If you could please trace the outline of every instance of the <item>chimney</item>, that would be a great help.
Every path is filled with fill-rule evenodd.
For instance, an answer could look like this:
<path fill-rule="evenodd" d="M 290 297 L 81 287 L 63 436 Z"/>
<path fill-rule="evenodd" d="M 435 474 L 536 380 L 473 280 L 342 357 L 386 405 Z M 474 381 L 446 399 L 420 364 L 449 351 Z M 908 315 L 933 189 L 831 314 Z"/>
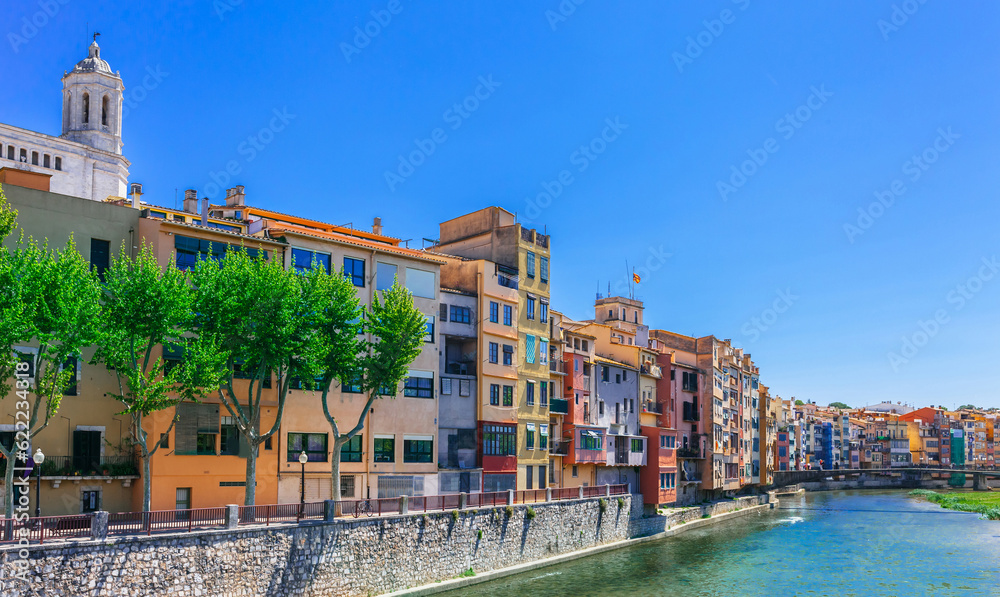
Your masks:
<path fill-rule="evenodd" d="M 197 190 L 192 189 L 185 190 L 183 205 L 183 211 L 189 213 L 196 214 L 198 213 L 197 196 Z"/>
<path fill-rule="evenodd" d="M 382 235 L 382 223 L 380 217 L 375 217 L 373 223 L 372 232 L 377 235 Z"/>
<path fill-rule="evenodd" d="M 245 194 L 243 185 L 238 185 L 233 188 L 227 189 L 226 202 L 227 207 L 240 207 L 245 206 Z"/>
<path fill-rule="evenodd" d="M 132 208 L 139 208 L 141 203 L 142 189 L 142 185 L 139 183 L 131 183 L 130 188 L 130 193 L 132 198 L 131 202 Z"/>
<path fill-rule="evenodd" d="M 202 199 L 201 218 L 201 222 L 200 222 L 202 226 L 207 226 L 208 222 L 209 199 L 206 197 Z"/>

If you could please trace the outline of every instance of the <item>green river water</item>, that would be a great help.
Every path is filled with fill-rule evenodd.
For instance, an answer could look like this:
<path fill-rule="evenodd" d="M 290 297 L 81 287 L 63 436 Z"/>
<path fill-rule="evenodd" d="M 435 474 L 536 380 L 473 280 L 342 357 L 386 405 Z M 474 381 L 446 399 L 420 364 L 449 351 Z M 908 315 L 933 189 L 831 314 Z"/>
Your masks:
<path fill-rule="evenodd" d="M 977 514 L 949 511 L 899 491 L 844 491 L 815 493 L 782 498 L 776 510 L 763 510 L 669 538 L 641 544 L 445 593 L 445 597 L 504 596 L 699 596 L 911 596 L 1000 595 L 1000 521 L 980 520 Z"/>

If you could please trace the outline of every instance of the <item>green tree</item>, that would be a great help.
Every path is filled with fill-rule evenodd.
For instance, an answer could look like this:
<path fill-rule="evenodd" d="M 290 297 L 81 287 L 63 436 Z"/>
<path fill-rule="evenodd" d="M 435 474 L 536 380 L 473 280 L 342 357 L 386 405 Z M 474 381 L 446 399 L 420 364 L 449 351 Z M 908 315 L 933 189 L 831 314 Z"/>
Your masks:
<path fill-rule="evenodd" d="M 834 408 L 836 408 L 842 410 L 847 410 L 851 408 L 846 404 L 842 402 L 837 401 L 829 404 L 829 407 Z"/>
<path fill-rule="evenodd" d="M 8 465 L 5 472 L 5 514 L 8 518 L 13 515 L 14 463 L 28 455 L 31 439 L 47 426 L 58 410 L 66 391 L 76 384 L 76 372 L 82 356 L 81 350 L 93 344 L 97 338 L 101 292 L 99 279 L 77 250 L 72 236 L 63 250 L 51 252 L 47 245 L 39 247 L 31 238 L 25 242 L 22 238 L 12 250 L 0 249 L 0 291 L 3 295 L 0 308 L 0 349 L 4 354 L 0 375 L 4 380 L 0 393 L 5 398 L 16 385 L 17 406 L 15 443 L 12 447 L 0 446 L 0 450 Z M 16 373 L 21 373 L 12 385 L 8 380 Z"/>
<path fill-rule="evenodd" d="M 320 327 L 323 344 L 326 348 L 320 368 L 323 412 L 331 427 L 333 437 L 331 482 L 333 500 L 341 500 L 340 467 L 342 447 L 364 429 L 365 421 L 375 400 L 383 396 L 395 396 L 397 387 L 408 371 L 408 367 L 420 353 L 426 331 L 426 317 L 414 306 L 411 293 L 397 284 L 382 292 L 381 300 L 376 293 L 369 309 L 359 309 L 352 285 L 335 283 L 336 291 L 330 297 L 340 305 L 328 310 Z M 329 395 L 332 383 L 336 380 L 359 386 L 362 393 L 367 394 L 367 399 L 356 420 L 343 420 L 330 408 Z M 350 324 L 363 311 L 362 328 L 368 340 L 357 340 L 357 326 Z M 350 293 L 350 300 L 341 296 L 345 291 Z"/>
<path fill-rule="evenodd" d="M 803 406 L 805 403 L 801 400 L 797 399 L 796 401 L 795 399 L 795 405 L 798 406 Z"/>
<path fill-rule="evenodd" d="M 166 268 L 161 268 L 150 246 L 144 245 L 134 260 L 124 245 L 106 273 L 101 331 L 95 360 L 103 362 L 114 373 L 118 386 L 118 394 L 111 394 L 125 406 L 123 413 L 130 416 L 129 435 L 138 449 L 142 464 L 143 492 L 142 511 L 150 510 L 151 494 L 150 460 L 162 444 L 158 441 L 150 443 L 144 422 L 152 413 L 174 407 L 184 399 L 195 400 L 217 389 L 221 365 L 218 351 L 209 341 L 190 337 L 194 321 L 192 309 L 194 294 L 183 272 L 177 269 L 172 259 Z M 168 350 L 184 355 L 177 365 L 169 364 L 162 353 Z M 175 415 L 165 433 L 169 434 L 177 420 Z"/>
<path fill-rule="evenodd" d="M 316 366 L 323 347 L 317 330 L 321 293 L 309 292 L 308 278 L 326 274 L 318 269 L 303 277 L 285 269 L 280 261 L 249 256 L 245 250 L 227 252 L 221 262 L 201 260 L 192 272 L 195 295 L 194 307 L 196 331 L 218 349 L 223 362 L 218 399 L 233 418 L 236 428 L 247 445 L 245 505 L 253 505 L 255 501 L 257 452 L 259 445 L 275 434 L 280 426 L 291 378 L 313 379 L 317 372 Z M 261 429 L 263 387 L 271 384 L 272 374 L 277 376 L 276 417 L 268 430 Z"/>
<path fill-rule="evenodd" d="M 14 230 L 16 224 L 17 210 L 8 203 L 4 194 L 2 186 L 0 186 L 0 243 Z"/>
<path fill-rule="evenodd" d="M 978 409 L 975 405 L 971 404 L 966 404 L 958 407 L 958 410 L 976 410 Z"/>

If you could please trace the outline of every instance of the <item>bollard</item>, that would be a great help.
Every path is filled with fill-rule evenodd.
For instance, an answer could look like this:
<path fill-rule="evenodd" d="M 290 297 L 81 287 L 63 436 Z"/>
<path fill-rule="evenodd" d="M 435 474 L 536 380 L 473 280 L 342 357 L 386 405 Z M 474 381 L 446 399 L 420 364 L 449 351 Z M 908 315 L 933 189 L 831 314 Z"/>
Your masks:
<path fill-rule="evenodd" d="M 578 495 L 579 499 L 583 499 L 584 497 L 584 488 L 582 485 L 577 489 L 579 489 L 579 493 Z"/>
<path fill-rule="evenodd" d="M 94 512 L 94 516 L 91 522 L 91 539 L 96 540 L 103 540 L 107 538 L 108 534 L 108 523 L 109 513 L 105 511 Z"/>
<path fill-rule="evenodd" d="M 459 494 L 459 504 L 458 508 L 461 510 L 466 508 L 468 503 L 468 493 L 463 492 Z"/>
<path fill-rule="evenodd" d="M 333 500 L 324 500 L 324 522 L 333 522 L 337 515 L 337 502 Z"/>
<path fill-rule="evenodd" d="M 239 522 L 239 506 L 231 504 L 225 506 L 226 510 L 225 515 L 225 529 L 237 529 Z"/>
<path fill-rule="evenodd" d="M 545 501 L 547 502 L 551 502 L 553 496 L 551 487 L 547 487 L 549 488 L 546 488 L 546 496 Z"/>
<path fill-rule="evenodd" d="M 399 497 L 399 514 L 408 514 L 408 496 L 404 495 Z"/>
<path fill-rule="evenodd" d="M 513 490 L 506 490 L 508 491 L 507 496 L 507 505 L 513 505 L 515 502 L 515 491 Z"/>
<path fill-rule="evenodd" d="M 610 497 L 611 494 L 610 489 L 610 484 L 606 484 L 605 487 L 605 497 Z"/>

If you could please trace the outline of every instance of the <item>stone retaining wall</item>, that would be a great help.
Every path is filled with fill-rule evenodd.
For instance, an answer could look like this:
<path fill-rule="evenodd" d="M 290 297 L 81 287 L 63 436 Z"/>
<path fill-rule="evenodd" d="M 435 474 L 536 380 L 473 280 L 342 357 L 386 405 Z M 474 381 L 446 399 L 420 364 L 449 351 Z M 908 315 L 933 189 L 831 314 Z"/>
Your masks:
<path fill-rule="evenodd" d="M 7 548 L 0 551 L 3 596 L 193 596 L 197 597 L 264 596 L 336 596 L 375 595 L 456 577 L 471 568 L 475 572 L 489 571 L 630 538 L 632 496 L 612 497 L 600 499 L 572 500 L 536 504 L 502 507 L 429 514 L 417 514 L 281 526 L 243 528 L 146 537 L 117 537 L 107 540 L 32 546 L 28 566 L 29 587 L 10 578 L 17 568 L 17 549 Z"/>
<path fill-rule="evenodd" d="M 706 514 L 710 517 L 725 513 L 770 503 L 770 495 L 765 494 L 757 496 L 750 496 L 693 506 L 660 509 L 658 515 L 632 520 L 629 529 L 631 537 L 642 537 L 662 533 L 681 524 L 704 518 Z"/>

